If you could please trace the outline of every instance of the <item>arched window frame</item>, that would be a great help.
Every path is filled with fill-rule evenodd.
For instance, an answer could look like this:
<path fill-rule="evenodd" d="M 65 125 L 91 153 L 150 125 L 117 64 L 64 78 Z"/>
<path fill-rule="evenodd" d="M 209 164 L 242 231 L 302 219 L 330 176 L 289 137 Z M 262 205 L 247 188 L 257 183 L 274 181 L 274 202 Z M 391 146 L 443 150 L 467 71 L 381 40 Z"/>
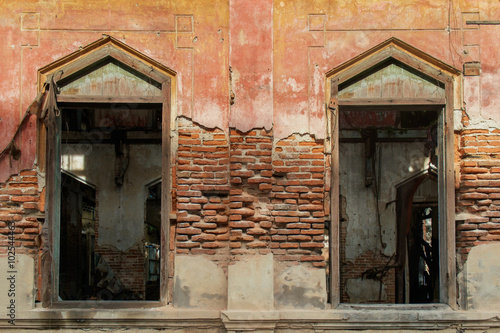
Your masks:
<path fill-rule="evenodd" d="M 327 72 L 326 79 L 327 119 L 328 119 L 327 136 L 330 140 L 331 158 L 331 190 L 330 194 L 331 210 L 330 245 L 329 249 L 330 279 L 329 291 L 332 308 L 337 308 L 340 303 L 340 226 L 339 211 L 340 207 L 339 196 L 339 134 L 337 129 L 339 110 L 342 106 L 357 107 L 367 106 L 402 107 L 416 105 L 427 105 L 442 106 L 443 110 L 439 115 L 440 139 L 443 143 L 443 151 L 439 154 L 445 158 L 440 159 L 439 200 L 442 204 L 439 211 L 440 219 L 439 229 L 440 245 L 439 257 L 440 265 L 440 303 L 449 305 L 453 309 L 457 309 L 455 242 L 455 225 L 454 156 L 454 127 L 453 123 L 455 106 L 460 104 L 460 96 L 458 92 L 460 88 L 461 76 L 458 70 L 410 45 L 396 38 L 392 38 Z M 445 88 L 445 99 L 405 99 L 401 98 L 381 99 L 338 99 L 340 85 L 361 74 L 368 72 L 374 67 L 390 60 L 395 60 L 443 84 Z"/>
<path fill-rule="evenodd" d="M 160 294 L 159 305 L 165 305 L 169 302 L 168 295 L 168 272 L 171 193 L 171 134 L 172 122 L 175 114 L 176 73 L 172 70 L 125 44 L 109 36 L 104 37 L 92 43 L 69 55 L 41 68 L 38 72 L 39 91 L 43 89 L 45 82 L 58 84 L 109 58 L 161 84 L 162 96 L 124 96 L 56 95 L 57 103 L 122 103 L 139 104 L 150 103 L 162 105 L 162 170 L 161 239 L 162 243 L 160 269 L 161 273 Z M 46 172 L 46 194 L 44 236 L 45 245 L 42 254 L 41 273 L 42 277 L 41 288 L 41 300 L 44 307 L 63 306 L 66 302 L 60 301 L 58 296 L 59 256 L 60 164 L 60 148 L 58 142 L 59 134 L 55 126 L 52 130 L 41 122 L 38 124 L 37 153 L 40 170 Z M 111 307 L 123 307 L 125 302 L 114 301 L 107 304 L 101 300 L 101 304 Z M 133 306 L 159 306 L 158 302 L 140 302 L 133 302 Z M 95 306 L 95 302 L 85 302 L 78 304 L 90 307 Z M 126 302 L 126 306 L 130 306 L 130 302 Z"/>

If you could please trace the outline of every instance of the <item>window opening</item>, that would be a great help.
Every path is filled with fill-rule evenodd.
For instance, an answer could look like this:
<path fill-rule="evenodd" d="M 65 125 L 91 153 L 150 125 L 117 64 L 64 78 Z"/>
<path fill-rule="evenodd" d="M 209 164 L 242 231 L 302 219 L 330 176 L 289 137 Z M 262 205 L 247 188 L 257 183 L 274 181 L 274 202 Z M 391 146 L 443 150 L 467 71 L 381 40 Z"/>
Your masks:
<path fill-rule="evenodd" d="M 339 178 L 340 196 L 339 200 L 340 228 L 340 303 L 420 303 L 437 302 L 439 298 L 438 281 L 437 254 L 434 244 L 438 244 L 437 221 L 438 201 L 437 172 L 438 144 L 436 136 L 439 114 L 435 107 L 416 107 L 412 110 L 401 111 L 391 107 L 366 107 L 356 110 L 339 107 Z M 409 183 L 413 186 L 400 187 L 402 183 Z"/>
<path fill-rule="evenodd" d="M 161 182 L 148 187 L 148 197 L 146 201 L 146 212 L 144 225 L 145 229 L 145 243 L 146 249 L 145 254 L 146 258 L 145 262 L 146 280 L 146 300 L 159 300 L 160 290 L 160 260 L 161 238 Z"/>
<path fill-rule="evenodd" d="M 148 187 L 153 179 L 161 179 L 162 165 L 162 114 L 161 104 L 136 105 L 124 104 L 94 105 L 88 104 L 76 105 L 69 103 L 61 105 L 60 141 L 61 147 L 61 190 L 59 288 L 59 298 L 65 300 L 160 300 L 161 194 L 161 181 Z"/>

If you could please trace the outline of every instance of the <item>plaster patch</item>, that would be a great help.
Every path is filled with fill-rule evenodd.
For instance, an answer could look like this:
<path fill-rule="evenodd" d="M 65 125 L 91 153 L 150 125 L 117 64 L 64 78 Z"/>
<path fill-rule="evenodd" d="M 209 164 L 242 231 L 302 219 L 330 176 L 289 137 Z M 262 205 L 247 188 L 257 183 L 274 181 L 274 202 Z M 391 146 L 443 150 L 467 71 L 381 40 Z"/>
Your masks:
<path fill-rule="evenodd" d="M 292 92 L 298 92 L 302 91 L 305 87 L 305 85 L 304 84 L 300 84 L 293 78 L 288 78 L 287 80 L 283 80 L 283 81 L 288 89 L 285 90 L 291 89 Z"/>
<path fill-rule="evenodd" d="M 226 308 L 227 300 L 227 281 L 223 270 L 213 262 L 202 256 L 176 256 L 175 261 L 175 266 L 174 289 L 173 294 L 174 306 L 178 308 L 195 308 L 202 309 L 221 310 Z"/>
<path fill-rule="evenodd" d="M 469 254 L 466 266 L 467 300 L 468 309 L 485 309 L 500 308 L 500 256 L 497 254 L 500 253 L 500 243 L 492 243 L 490 244 L 483 244 L 472 248 Z"/>
<path fill-rule="evenodd" d="M 0 257 L 0 281 L 3 281 L 0 284 L 0 305 L 4 312 L 3 313 L 6 322 L 9 317 L 4 315 L 5 314 L 13 299 L 18 318 L 20 311 L 33 309 L 34 305 L 35 282 L 34 277 L 34 259 L 24 254 L 15 254 L 15 257 L 13 266 L 9 266 L 9 261 L 7 256 Z"/>
<path fill-rule="evenodd" d="M 228 267 L 228 310 L 240 310 L 261 311 L 272 310 L 274 307 L 273 294 L 274 296 L 273 279 L 273 254 L 248 257 Z"/>
<path fill-rule="evenodd" d="M 322 269 L 309 269 L 300 265 L 288 267 L 278 273 L 275 278 L 275 301 L 277 308 L 294 309 L 326 309 L 326 272 Z"/>

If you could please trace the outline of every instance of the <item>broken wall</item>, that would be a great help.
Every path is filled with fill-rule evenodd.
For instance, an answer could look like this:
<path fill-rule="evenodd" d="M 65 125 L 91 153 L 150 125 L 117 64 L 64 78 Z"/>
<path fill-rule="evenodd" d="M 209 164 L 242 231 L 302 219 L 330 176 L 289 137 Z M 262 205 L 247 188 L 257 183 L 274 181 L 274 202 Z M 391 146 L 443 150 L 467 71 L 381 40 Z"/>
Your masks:
<path fill-rule="evenodd" d="M 43 83 L 37 81 L 37 69 L 82 48 L 105 35 L 110 35 L 175 71 L 176 76 L 171 128 L 175 143 L 172 152 L 173 225 L 171 245 L 176 253 L 173 303 L 175 308 L 227 309 L 232 300 L 227 290 L 237 290 L 230 268 L 255 259 L 272 271 L 274 299 L 261 297 L 276 309 L 323 309 L 329 306 L 324 296 L 327 290 L 324 227 L 335 212 L 330 211 L 329 200 L 331 172 L 329 166 L 330 143 L 325 109 L 328 71 L 392 37 L 398 38 L 424 52 L 462 71 L 465 63 L 480 63 L 479 75 L 462 75 L 463 86 L 458 85 L 455 102 L 457 233 L 457 257 L 460 273 L 461 309 L 480 307 L 483 292 L 475 292 L 478 277 L 474 273 L 495 270 L 494 256 L 473 249 L 488 247 L 491 254 L 499 237 L 497 185 L 500 173 L 497 166 L 499 150 L 498 79 L 497 25 L 468 24 L 467 21 L 495 20 L 500 10 L 498 3 L 491 1 L 412 1 L 396 0 L 379 3 L 368 1 L 227 1 L 160 1 L 155 3 L 54 1 L 5 3 L 0 4 L 2 47 L 0 113 L 0 148 L 8 145 L 25 111 Z M 1 252 L 6 254 L 8 224 L 15 221 L 15 245 L 19 253 L 29 254 L 34 260 L 36 278 L 33 286 L 39 288 L 41 276 L 38 253 L 44 233 L 45 174 L 36 153 L 37 137 L 35 115 L 23 124 L 15 142 L 21 152 L 20 159 L 6 153 L 0 157 Z M 199 285 L 197 275 L 209 277 L 214 270 L 213 283 Z M 500 303 L 494 292 L 487 303 L 490 310 Z M 479 283 L 487 289 L 495 284 L 494 279 Z M 138 235 L 132 232 L 129 245 L 137 243 Z M 387 244 L 391 244 L 392 235 L 387 233 Z M 38 289 L 33 298 L 40 300 Z M 128 246 L 113 244 L 122 249 Z"/>

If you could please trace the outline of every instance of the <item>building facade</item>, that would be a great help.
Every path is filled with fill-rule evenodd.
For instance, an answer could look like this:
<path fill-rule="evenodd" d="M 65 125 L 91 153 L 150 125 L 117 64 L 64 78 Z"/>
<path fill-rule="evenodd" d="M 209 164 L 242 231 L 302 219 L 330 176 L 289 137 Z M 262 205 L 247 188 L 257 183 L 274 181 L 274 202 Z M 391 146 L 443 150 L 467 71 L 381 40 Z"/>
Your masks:
<path fill-rule="evenodd" d="M 1 331 L 103 330 L 207 332 L 260 332 L 397 331 L 476 332 L 500 331 L 500 132 L 499 57 L 496 44 L 500 33 L 500 4 L 491 0 L 389 1 L 242 1 L 158 1 L 154 2 L 45 0 L 0 3 L 1 68 L 0 117 L 0 279 L 0 303 L 4 312 Z"/>

